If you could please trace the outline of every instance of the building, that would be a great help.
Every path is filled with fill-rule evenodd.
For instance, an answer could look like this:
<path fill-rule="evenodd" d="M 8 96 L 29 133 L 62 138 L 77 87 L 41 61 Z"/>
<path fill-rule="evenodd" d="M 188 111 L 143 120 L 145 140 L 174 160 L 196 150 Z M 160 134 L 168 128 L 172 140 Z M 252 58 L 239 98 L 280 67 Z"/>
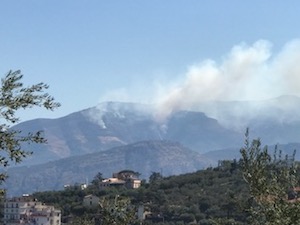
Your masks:
<path fill-rule="evenodd" d="M 52 206 L 46 205 L 40 202 L 28 195 L 24 195 L 21 197 L 16 197 L 9 199 L 4 200 L 4 217 L 3 221 L 4 225 L 21 225 L 19 224 L 26 225 L 61 225 L 61 211 L 56 209 Z"/>
<path fill-rule="evenodd" d="M 103 179 L 99 184 L 99 188 L 101 189 L 105 189 L 109 187 L 121 187 L 125 186 L 125 181 L 117 178 L 112 177 L 114 178 Z"/>
<path fill-rule="evenodd" d="M 137 179 L 129 179 L 128 181 L 127 179 L 125 186 L 130 189 L 136 189 L 140 187 L 141 185 L 141 180 Z"/>
<path fill-rule="evenodd" d="M 86 195 L 83 200 L 83 205 L 86 207 L 95 207 L 99 206 L 99 204 L 100 198 L 96 196 L 91 194 L 92 195 Z"/>
<path fill-rule="evenodd" d="M 135 189 L 140 187 L 141 185 L 141 180 L 137 178 L 139 174 L 133 171 L 129 170 L 123 170 L 118 173 L 114 173 L 112 178 L 103 179 L 99 184 L 99 188 L 101 189 L 105 189 L 109 187 L 125 187 L 129 189 Z"/>

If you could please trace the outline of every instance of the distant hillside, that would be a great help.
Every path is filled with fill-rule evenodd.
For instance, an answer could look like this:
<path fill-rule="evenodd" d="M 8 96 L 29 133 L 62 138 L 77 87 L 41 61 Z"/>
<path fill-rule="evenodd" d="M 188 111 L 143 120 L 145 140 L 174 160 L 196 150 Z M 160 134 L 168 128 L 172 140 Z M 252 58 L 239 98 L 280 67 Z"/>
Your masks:
<path fill-rule="evenodd" d="M 239 159 L 241 156 L 240 152 L 240 148 L 226 148 L 228 149 L 223 149 L 212 151 L 202 154 L 202 156 L 210 160 L 214 166 L 217 165 L 218 160 L 226 160 Z M 292 156 L 294 152 L 295 149 L 296 151 L 295 160 L 300 162 L 300 143 L 291 143 L 287 144 L 279 144 L 277 145 L 277 149 L 282 151 L 283 156 L 286 155 Z M 268 145 L 268 149 L 271 153 L 275 150 L 275 145 Z M 262 144 L 264 148 L 265 144 L 264 143 L 262 139 Z"/>
<path fill-rule="evenodd" d="M 55 119 L 37 119 L 21 123 L 15 127 L 26 132 L 38 130 L 42 130 L 48 141 L 47 145 L 30 145 L 29 147 L 34 153 L 31 157 L 23 162 L 23 165 L 30 165 L 43 163 L 72 156 L 102 151 L 110 148 L 147 140 L 168 140 L 178 142 L 198 152 L 205 152 L 226 147 L 240 146 L 242 135 L 221 126 L 217 120 L 207 117 L 204 113 L 198 112 L 180 111 L 171 115 L 163 124 L 156 121 L 149 106 L 130 103 L 121 103 L 109 102 L 101 104 L 96 107 L 77 112 L 61 118 Z"/>
<path fill-rule="evenodd" d="M 284 95 L 276 98 L 258 101 L 216 101 L 206 102 L 198 106 L 194 106 L 194 110 L 203 112 L 210 117 L 216 119 L 220 125 L 230 130 L 235 130 L 243 133 L 247 127 L 250 128 L 250 133 L 253 138 L 260 137 L 266 144 L 286 144 L 294 142 L 299 142 L 300 124 L 300 98 L 292 95 Z"/>
<path fill-rule="evenodd" d="M 4 186 L 8 189 L 9 194 L 17 195 L 25 193 L 30 193 L 36 191 L 53 190 L 62 189 L 65 184 L 85 183 L 88 178 L 90 182 L 99 171 L 106 177 L 110 177 L 113 172 L 117 172 L 121 170 L 128 169 L 136 171 L 140 173 L 142 178 L 148 179 L 152 172 L 159 172 L 166 176 L 185 173 L 199 170 L 209 165 L 210 161 L 204 158 L 199 154 L 177 143 L 166 141 L 144 141 L 120 147 L 117 147 L 106 151 L 67 158 L 45 164 L 28 167 L 19 167 L 8 169 L 9 178 Z"/>

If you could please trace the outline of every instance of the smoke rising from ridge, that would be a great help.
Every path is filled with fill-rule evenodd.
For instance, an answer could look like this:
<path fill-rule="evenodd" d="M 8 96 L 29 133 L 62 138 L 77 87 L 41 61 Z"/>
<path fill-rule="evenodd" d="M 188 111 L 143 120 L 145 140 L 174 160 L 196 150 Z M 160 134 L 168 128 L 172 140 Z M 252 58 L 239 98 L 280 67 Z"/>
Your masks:
<path fill-rule="evenodd" d="M 192 109 L 201 104 L 211 101 L 231 101 L 262 100 L 277 97 L 281 95 L 299 95 L 300 89 L 300 40 L 294 40 L 286 44 L 278 54 L 272 54 L 271 50 L 272 44 L 264 40 L 259 40 L 252 45 L 248 45 L 244 43 L 233 47 L 229 53 L 219 62 L 212 60 L 206 60 L 197 64 L 190 66 L 186 72 L 184 81 L 166 89 L 164 94 L 157 99 L 158 110 L 156 114 L 157 121 L 162 121 L 168 117 L 171 113 L 179 110 Z"/>
<path fill-rule="evenodd" d="M 272 44 L 268 41 L 264 40 L 260 40 L 250 45 L 243 43 L 235 46 L 225 55 L 218 61 L 210 59 L 204 60 L 196 64 L 189 66 L 184 74 L 176 79 L 159 82 L 161 79 L 154 79 L 152 83 L 148 81 L 143 83 L 137 82 L 130 87 L 111 91 L 107 93 L 101 98 L 101 102 L 106 101 L 113 101 L 147 103 L 151 105 L 148 110 L 153 106 L 153 111 L 154 119 L 163 126 L 168 118 L 171 114 L 180 110 L 191 110 L 204 112 L 208 116 L 214 118 L 227 127 L 234 128 L 244 131 L 245 126 L 248 126 L 249 122 L 258 116 L 267 118 L 275 119 L 280 122 L 291 122 L 296 120 L 300 120 L 300 110 L 298 102 L 300 99 L 290 98 L 281 98 L 276 100 L 266 101 L 285 95 L 291 95 L 300 96 L 300 39 L 296 39 L 285 44 L 280 51 L 272 53 Z M 97 114 L 97 119 L 100 119 L 101 126 L 105 125 L 101 119 L 101 115 Z M 106 111 L 103 107 L 97 106 L 101 113 Z"/>

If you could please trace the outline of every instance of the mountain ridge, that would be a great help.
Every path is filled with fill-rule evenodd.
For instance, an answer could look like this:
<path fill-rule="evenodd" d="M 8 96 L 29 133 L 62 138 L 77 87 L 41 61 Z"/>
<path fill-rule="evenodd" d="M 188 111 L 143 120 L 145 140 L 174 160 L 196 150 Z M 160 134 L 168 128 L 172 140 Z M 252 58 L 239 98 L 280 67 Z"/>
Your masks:
<path fill-rule="evenodd" d="M 104 151 L 78 156 L 74 156 L 67 158 L 49 162 L 44 164 L 11 168 L 7 171 L 9 178 L 6 182 L 4 187 L 7 188 L 9 194 L 20 194 L 29 193 L 34 191 L 55 190 L 62 189 L 65 184 L 85 183 L 86 179 L 91 180 L 99 171 L 106 177 L 110 177 L 112 173 L 127 169 L 138 171 L 143 179 L 148 179 L 152 172 L 162 172 L 164 176 L 181 174 L 202 169 L 209 166 L 209 160 L 203 157 L 198 153 L 187 148 L 178 143 L 167 141 L 153 140 L 151 141 L 144 141 L 114 148 Z"/>
<path fill-rule="evenodd" d="M 95 153 L 112 154 L 108 151 L 116 151 L 115 148 L 134 147 L 133 143 L 157 141 L 175 142 L 192 150 L 199 155 L 191 157 L 196 159 L 200 157 L 198 164 L 204 166 L 203 159 L 212 166 L 220 159 L 226 159 L 238 156 L 238 149 L 243 145 L 245 128 L 250 126 L 250 135 L 255 138 L 260 137 L 265 145 L 294 143 L 299 142 L 300 124 L 300 118 L 289 116 L 300 111 L 300 98 L 291 96 L 285 96 L 280 98 L 262 102 L 257 105 L 246 107 L 247 102 L 223 103 L 214 103 L 216 107 L 221 109 L 219 115 L 228 120 L 231 126 L 226 126 L 219 118 L 203 111 L 180 110 L 171 114 L 163 121 L 155 120 L 151 106 L 142 104 L 113 102 L 103 103 L 98 106 L 79 111 L 57 119 L 38 119 L 24 122 L 13 127 L 24 132 L 43 130 L 49 144 L 43 145 L 36 145 L 24 146 L 35 153 L 20 164 L 24 166 L 42 165 L 50 161 L 55 165 L 55 161 L 75 157 L 79 157 L 73 163 L 80 173 L 81 169 L 77 167 L 78 162 L 86 155 Z M 46 184 L 58 182 L 69 179 L 74 183 L 71 163 L 65 171 L 55 166 L 47 169 L 49 173 L 63 174 L 63 177 L 53 177 L 49 180 L 44 180 L 45 175 L 30 177 L 27 171 L 27 176 L 31 183 L 37 186 L 42 182 Z M 131 161 L 130 159 L 135 157 L 131 150 L 127 150 L 128 156 L 117 150 L 119 158 L 115 157 L 118 162 L 112 164 L 126 166 L 140 161 Z M 173 157 L 174 161 L 186 163 L 195 159 L 186 159 L 184 155 L 165 149 L 165 153 L 161 152 L 162 158 Z M 82 166 L 90 176 L 96 170 L 90 165 Z M 20 177 L 14 181 L 21 187 L 26 187 L 24 178 Z M 244 118 L 246 123 L 242 130 L 237 130 L 235 126 Z M 165 160 L 166 164 L 161 165 L 162 171 L 173 163 L 169 160 Z M 264 110 L 259 113 L 251 109 L 259 108 L 263 105 Z M 158 154 L 152 164 L 159 165 Z M 240 114 L 229 114 L 237 109 Z M 176 167 L 171 167 L 173 173 L 177 173 Z M 111 171 L 125 168 L 114 167 Z M 135 152 L 136 156 L 140 156 L 140 152 Z M 280 118 L 275 117 L 279 113 Z M 242 111 L 247 111 L 243 115 Z M 247 118 L 248 114 L 252 116 Z M 126 159 L 129 163 L 125 163 Z M 10 168 L 13 170 L 18 168 Z M 18 179 L 24 183 L 20 183 Z"/>
<path fill-rule="evenodd" d="M 117 103 L 109 102 L 107 107 L 103 102 L 101 108 L 94 107 L 76 112 L 60 118 L 54 119 L 38 119 L 25 122 L 19 124 L 14 128 L 27 132 L 34 130 L 43 130 L 45 138 L 49 141 L 46 145 L 30 145 L 30 149 L 34 152 L 33 156 L 24 161 L 24 165 L 30 165 L 42 163 L 51 160 L 55 160 L 75 155 L 79 155 L 106 150 L 115 147 L 146 140 L 164 140 L 177 141 L 194 150 L 194 151 L 203 152 L 218 148 L 236 146 L 239 134 L 222 127 L 217 120 L 207 117 L 204 113 L 200 112 L 180 111 L 173 114 L 162 124 L 157 122 L 149 112 L 146 105 L 137 105 L 133 103 Z M 214 141 L 215 137 L 219 141 Z"/>

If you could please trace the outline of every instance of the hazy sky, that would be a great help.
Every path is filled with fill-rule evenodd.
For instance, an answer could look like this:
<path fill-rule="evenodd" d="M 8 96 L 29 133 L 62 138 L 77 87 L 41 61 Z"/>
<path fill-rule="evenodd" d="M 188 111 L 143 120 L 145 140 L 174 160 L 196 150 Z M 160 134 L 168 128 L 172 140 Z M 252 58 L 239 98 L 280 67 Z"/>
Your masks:
<path fill-rule="evenodd" d="M 300 36 L 299 22 L 300 18 L 300 1 L 279 1 L 253 0 L 249 1 L 233 0 L 226 1 L 220 0 L 155 0 L 143 1 L 121 0 L 117 1 L 87 0 L 1 0 L 0 5 L 0 74 L 4 75 L 10 70 L 21 69 L 25 77 L 23 82 L 30 84 L 42 81 L 50 85 L 49 91 L 63 106 L 55 112 L 33 111 L 22 115 L 24 120 L 38 117 L 55 118 L 96 105 L 105 100 L 152 102 L 158 99 L 169 106 L 178 95 L 188 100 L 190 95 L 195 96 L 189 102 L 194 105 L 194 98 L 208 100 L 220 99 L 220 96 L 226 96 L 225 100 L 230 100 L 237 96 L 241 96 L 246 99 L 268 97 L 260 89 L 253 97 L 251 91 L 265 82 L 271 83 L 273 88 L 281 89 L 278 85 L 288 78 L 295 84 L 294 79 L 281 74 L 271 78 L 267 76 L 253 77 L 250 81 L 241 79 L 236 75 L 244 72 L 245 58 L 247 58 L 247 76 L 252 73 L 261 74 L 269 74 L 275 71 L 284 71 L 292 65 L 299 64 L 300 45 L 297 40 Z M 269 86 L 265 88 L 269 93 L 275 90 Z M 297 86 L 295 86 L 291 94 L 296 94 Z M 199 89 L 204 90 L 206 94 L 197 92 Z M 211 75 L 207 82 L 206 73 Z M 297 76 L 300 69 L 293 72 Z M 235 85 L 236 80 L 244 80 Z M 285 55 L 292 55 L 291 59 Z M 283 65 L 277 61 L 284 61 Z M 230 78 L 223 78 L 235 74 Z M 232 88 L 237 91 L 231 93 Z"/>

